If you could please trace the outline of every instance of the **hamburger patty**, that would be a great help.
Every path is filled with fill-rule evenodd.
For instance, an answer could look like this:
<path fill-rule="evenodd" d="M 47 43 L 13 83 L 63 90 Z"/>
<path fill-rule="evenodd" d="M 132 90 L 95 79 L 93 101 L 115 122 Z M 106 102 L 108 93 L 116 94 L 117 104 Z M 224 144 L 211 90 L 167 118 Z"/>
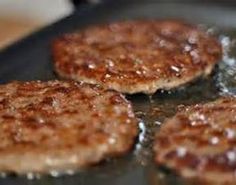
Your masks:
<path fill-rule="evenodd" d="M 216 39 L 194 26 L 182 22 L 167 20 L 148 20 L 144 21 L 138 20 L 133 21 L 119 22 L 89 27 L 77 33 L 66 34 L 56 39 L 53 43 L 53 55 L 56 72 L 63 77 L 85 82 L 102 85 L 103 87 L 116 90 L 125 93 L 153 93 L 158 89 L 170 89 L 186 83 L 198 77 L 210 74 L 214 66 L 221 57 L 221 47 Z"/>
<path fill-rule="evenodd" d="M 193 177 L 198 179 L 201 181 L 209 182 L 213 184 L 221 183 L 232 184 L 236 184 L 236 106 L 236 98 L 230 97 L 224 97 L 226 98 L 221 98 L 213 102 L 204 104 L 198 104 L 194 106 L 190 106 L 183 110 L 178 112 L 173 118 L 167 120 L 161 127 L 161 128 L 157 134 L 154 147 L 156 153 L 155 158 L 156 162 L 175 170 L 183 176 L 186 177 Z"/>
<path fill-rule="evenodd" d="M 75 170 L 99 162 L 107 157 L 119 155 L 126 153 L 132 146 L 138 131 L 137 126 L 137 120 L 134 115 L 131 105 L 122 95 L 116 92 L 104 90 L 95 86 L 70 82 L 51 81 L 47 82 L 34 81 L 32 82 L 14 82 L 0 86 L 0 167 L 0 171 L 22 174 L 29 172 L 48 173 L 52 170 L 62 172 L 69 170 Z"/>

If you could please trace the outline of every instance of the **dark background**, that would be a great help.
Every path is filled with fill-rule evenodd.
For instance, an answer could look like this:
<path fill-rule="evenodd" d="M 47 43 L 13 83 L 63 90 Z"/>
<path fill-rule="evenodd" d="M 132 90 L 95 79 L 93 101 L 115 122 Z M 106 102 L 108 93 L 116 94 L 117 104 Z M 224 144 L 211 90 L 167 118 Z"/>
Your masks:
<path fill-rule="evenodd" d="M 78 4 L 78 9 L 70 16 L 37 32 L 5 49 L 0 52 L 0 83 L 6 83 L 13 80 L 20 80 L 24 81 L 35 80 L 48 80 L 58 78 L 53 71 L 51 52 L 51 43 L 54 38 L 64 33 L 80 30 L 89 25 L 112 21 L 137 18 L 173 18 L 184 19 L 195 24 L 199 23 L 214 27 L 221 29 L 227 28 L 230 32 L 222 31 L 222 35 L 232 33 L 235 37 L 236 19 L 236 9 L 234 1 L 213 1 L 195 0 L 177 1 L 163 0 L 159 1 L 155 0 L 142 0 L 136 1 L 130 0 L 106 0 L 106 2 L 97 5 L 93 4 L 92 5 L 84 3 Z M 71 176 L 63 176 L 56 178 L 45 176 L 38 180 L 29 180 L 23 176 L 20 177 L 10 176 L 6 178 L 0 178 L 0 185 L 134 185 L 164 185 L 185 184 L 171 173 L 166 173 L 166 180 L 160 180 L 158 176 L 161 170 L 155 166 L 151 155 L 148 159 L 146 164 L 141 163 L 146 160 L 142 152 L 134 150 L 125 156 L 108 162 L 100 164 L 93 168 L 79 172 L 75 175 Z M 158 106 L 167 104 L 173 107 L 168 110 L 173 111 L 174 103 L 193 102 L 207 100 L 218 95 L 218 92 L 215 83 L 210 80 L 205 83 L 198 84 L 188 91 L 181 91 L 181 93 L 163 94 L 157 92 L 152 106 Z M 147 96 L 141 95 L 131 97 L 135 110 L 149 111 L 150 106 L 150 102 Z M 148 116 L 143 119 L 146 125 L 151 125 L 156 118 L 152 120 Z M 221 69 L 221 74 L 225 71 Z M 149 153 L 152 153 L 150 149 Z"/>

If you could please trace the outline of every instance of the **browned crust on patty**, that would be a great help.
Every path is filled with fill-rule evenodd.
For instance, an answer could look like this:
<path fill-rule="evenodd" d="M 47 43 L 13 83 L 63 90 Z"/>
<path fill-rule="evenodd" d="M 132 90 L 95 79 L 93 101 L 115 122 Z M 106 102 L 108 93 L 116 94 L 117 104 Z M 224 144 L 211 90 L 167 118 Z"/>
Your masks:
<path fill-rule="evenodd" d="M 164 122 L 156 136 L 154 147 L 156 153 L 155 158 L 156 163 L 167 166 L 183 176 L 186 177 L 196 178 L 203 182 L 210 184 L 236 184 L 236 97 L 225 97 L 213 102 L 188 107 L 184 110 L 180 111 L 173 117 Z"/>
<path fill-rule="evenodd" d="M 32 82 L 15 82 L 4 85 L 0 85 L 0 171 L 13 172 L 20 174 L 30 172 L 43 173 L 47 173 L 51 171 L 62 171 L 80 169 L 96 163 L 108 157 L 125 154 L 132 146 L 138 131 L 137 126 L 137 120 L 134 115 L 131 105 L 121 94 L 113 91 L 109 91 L 93 86 L 74 82 L 52 81 L 46 82 L 34 81 Z"/>
<path fill-rule="evenodd" d="M 125 93 L 136 93 L 140 92 L 149 93 L 153 93 L 158 89 L 170 89 L 186 83 L 201 76 L 209 75 L 215 65 L 221 57 L 221 47 L 216 39 L 192 25 L 178 21 L 168 20 L 134 20 L 130 21 L 119 22 L 89 27 L 76 33 L 66 34 L 56 39 L 53 43 L 53 55 L 56 72 L 63 77 L 85 82 L 102 85 L 103 87 L 116 90 Z"/>

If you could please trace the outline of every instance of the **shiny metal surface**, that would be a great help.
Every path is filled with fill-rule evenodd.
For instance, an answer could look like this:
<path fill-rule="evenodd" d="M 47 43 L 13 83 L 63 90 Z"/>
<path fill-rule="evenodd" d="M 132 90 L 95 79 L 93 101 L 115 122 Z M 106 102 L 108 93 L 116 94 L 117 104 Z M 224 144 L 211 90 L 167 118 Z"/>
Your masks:
<path fill-rule="evenodd" d="M 79 172 L 74 175 L 65 175 L 58 177 L 53 177 L 45 176 L 31 180 L 26 177 L 21 177 L 9 176 L 0 179 L 0 184 L 9 185 L 60 185 L 64 184 L 73 185 L 127 185 L 133 184 L 138 185 L 158 185 L 181 184 L 194 184 L 194 182 L 189 182 L 179 177 L 169 170 L 155 165 L 152 158 L 152 141 L 154 132 L 158 130 L 164 119 L 174 114 L 178 105 L 187 105 L 212 100 L 223 94 L 236 94 L 236 88 L 235 78 L 236 70 L 236 62 L 234 59 L 235 51 L 234 46 L 236 35 L 236 8 L 233 6 L 220 6 L 216 4 L 206 3 L 202 4 L 194 2 L 195 3 L 161 3 L 151 0 L 144 1 L 125 1 L 114 3 L 109 2 L 102 4 L 93 6 L 87 5 L 82 6 L 72 15 L 36 33 L 8 48 L 0 53 L 0 83 L 5 83 L 14 80 L 47 80 L 57 78 L 53 70 L 50 51 L 50 44 L 53 38 L 63 33 L 82 29 L 87 25 L 110 21 L 137 18 L 168 18 L 183 19 L 196 24 L 204 25 L 216 34 L 224 45 L 225 50 L 224 61 L 220 64 L 211 77 L 205 80 L 199 80 L 187 86 L 168 92 L 159 91 L 151 97 L 140 94 L 126 97 L 133 103 L 137 116 L 141 118 L 140 127 L 140 135 L 132 152 L 124 157 L 109 160 L 91 168 Z"/>

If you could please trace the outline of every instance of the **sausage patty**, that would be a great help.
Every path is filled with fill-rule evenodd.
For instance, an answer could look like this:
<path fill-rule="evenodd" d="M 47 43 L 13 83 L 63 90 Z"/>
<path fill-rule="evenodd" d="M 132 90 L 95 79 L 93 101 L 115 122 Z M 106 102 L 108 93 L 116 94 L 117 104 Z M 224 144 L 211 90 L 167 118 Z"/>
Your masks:
<path fill-rule="evenodd" d="M 64 172 L 67 170 L 75 170 L 98 162 L 108 157 L 124 154 L 131 148 L 137 134 L 137 120 L 134 115 L 131 105 L 122 95 L 116 92 L 104 90 L 95 86 L 80 84 L 73 82 L 51 81 L 47 82 L 34 81 L 32 82 L 14 82 L 4 85 L 0 85 L 0 171 L 7 172 L 14 172 L 19 174 L 23 174 L 28 172 L 47 173 L 54 171 Z"/>
<path fill-rule="evenodd" d="M 56 72 L 63 77 L 85 82 L 102 85 L 103 87 L 116 90 L 125 93 L 153 93 L 158 89 L 169 89 L 174 88 L 193 80 L 198 77 L 210 74 L 214 66 L 221 57 L 221 47 L 216 39 L 194 26 L 182 22 L 167 20 L 134 20 L 107 24 L 89 27 L 76 33 L 66 34 L 56 39 L 53 43 L 53 55 Z"/>
<path fill-rule="evenodd" d="M 183 110 L 178 112 L 174 117 L 167 120 L 161 127 L 161 128 L 157 134 L 154 146 L 156 154 L 155 157 L 156 162 L 175 170 L 185 177 L 193 177 L 198 179 L 201 181 L 210 182 L 210 184 L 224 183 L 229 184 L 236 184 L 236 98 L 232 97 L 225 97 L 209 103 L 203 104 L 198 104 L 194 106 L 190 106 Z"/>

